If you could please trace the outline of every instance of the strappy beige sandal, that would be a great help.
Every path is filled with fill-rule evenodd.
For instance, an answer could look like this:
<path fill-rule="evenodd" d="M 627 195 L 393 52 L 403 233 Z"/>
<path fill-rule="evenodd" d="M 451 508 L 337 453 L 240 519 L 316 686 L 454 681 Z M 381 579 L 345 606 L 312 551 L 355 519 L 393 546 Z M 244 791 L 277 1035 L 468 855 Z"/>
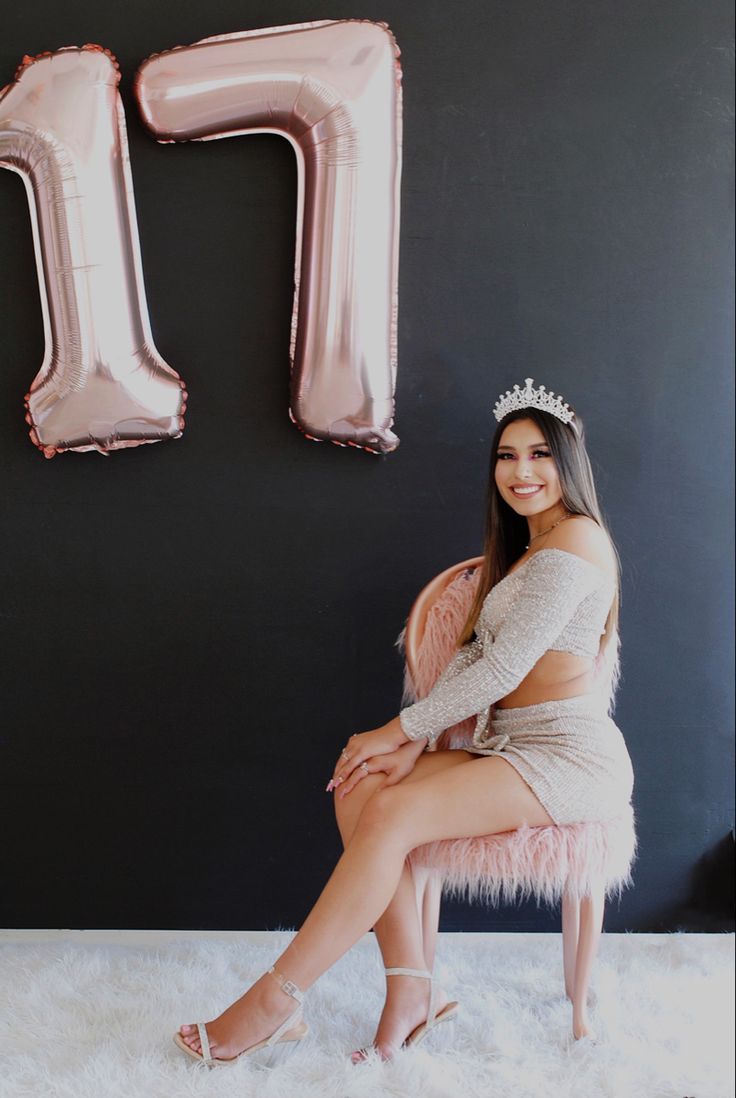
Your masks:
<path fill-rule="evenodd" d="M 405 975 L 425 978 L 430 980 L 430 1000 L 426 1019 L 411 1031 L 400 1047 L 403 1049 L 415 1046 L 421 1042 L 431 1030 L 441 1023 L 455 1017 L 459 1011 L 459 1003 L 455 1001 L 448 1002 L 439 1014 L 435 1014 L 436 992 L 436 983 L 431 973 L 427 970 L 419 970 L 397 967 L 385 968 L 385 975 Z M 356 1051 L 367 1056 L 371 1050 L 363 1048 Z"/>
<path fill-rule="evenodd" d="M 271 1056 L 268 1062 L 273 1062 L 276 1052 L 284 1052 L 273 1047 L 279 1044 L 292 1047 L 307 1034 L 309 1027 L 301 1018 L 302 1010 L 303 993 L 293 981 L 286 979 L 272 967 L 268 970 L 279 982 L 282 989 L 299 1003 L 297 1007 L 274 1032 L 271 1036 L 249 1047 L 234 1057 L 226 1058 L 212 1057 L 205 1023 L 196 1023 L 202 1051 L 198 1053 L 186 1043 L 178 1031 L 172 1038 L 178 1047 L 194 1060 L 206 1064 L 208 1068 L 233 1063 L 242 1057 L 250 1056 L 264 1049 L 271 1049 Z"/>

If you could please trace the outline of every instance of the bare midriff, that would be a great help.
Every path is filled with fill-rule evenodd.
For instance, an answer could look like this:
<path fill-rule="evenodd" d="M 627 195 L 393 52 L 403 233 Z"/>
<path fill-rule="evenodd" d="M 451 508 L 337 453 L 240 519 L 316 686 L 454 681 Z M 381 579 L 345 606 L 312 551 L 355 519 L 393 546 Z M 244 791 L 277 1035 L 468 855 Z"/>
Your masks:
<path fill-rule="evenodd" d="M 590 658 L 559 651 L 549 650 L 544 654 L 525 678 L 513 691 L 495 703 L 496 708 L 507 708 L 531 705 L 547 701 L 563 699 L 592 692 L 594 679 L 594 661 Z"/>

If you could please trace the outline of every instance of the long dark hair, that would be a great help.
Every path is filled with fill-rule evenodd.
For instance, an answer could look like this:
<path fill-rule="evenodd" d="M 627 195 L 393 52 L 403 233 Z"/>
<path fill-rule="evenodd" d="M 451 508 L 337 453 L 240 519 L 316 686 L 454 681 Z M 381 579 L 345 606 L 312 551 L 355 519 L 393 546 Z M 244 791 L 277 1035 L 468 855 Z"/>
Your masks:
<path fill-rule="evenodd" d="M 484 601 L 492 587 L 504 577 L 514 563 L 525 551 L 529 533 L 527 520 L 502 499 L 495 482 L 497 451 L 502 433 L 509 424 L 520 419 L 529 419 L 537 425 L 543 435 L 555 463 L 561 490 L 561 502 L 571 514 L 588 515 L 605 531 L 612 547 L 616 564 L 616 589 L 596 663 L 597 674 L 605 668 L 608 687 L 608 706 L 611 713 L 620 675 L 618 622 L 620 610 L 620 558 L 598 502 L 591 465 L 586 449 L 583 423 L 578 415 L 567 425 L 550 412 L 534 408 L 523 408 L 509 413 L 498 424 L 491 443 L 487 492 L 484 558 L 481 566 L 477 592 L 458 641 L 459 647 L 473 639 L 475 625 Z"/>

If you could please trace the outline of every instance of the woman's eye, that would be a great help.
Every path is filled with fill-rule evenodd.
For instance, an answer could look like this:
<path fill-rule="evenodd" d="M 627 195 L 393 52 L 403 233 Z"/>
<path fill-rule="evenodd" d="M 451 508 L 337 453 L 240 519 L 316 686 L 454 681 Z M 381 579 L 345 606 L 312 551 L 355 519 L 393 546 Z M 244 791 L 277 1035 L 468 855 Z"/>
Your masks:
<path fill-rule="evenodd" d="M 551 453 L 547 450 L 538 449 L 532 452 L 533 456 L 537 455 L 541 457 L 551 457 Z M 513 457 L 512 453 L 501 453 L 497 455 L 498 460 L 502 460 L 505 458 Z"/>

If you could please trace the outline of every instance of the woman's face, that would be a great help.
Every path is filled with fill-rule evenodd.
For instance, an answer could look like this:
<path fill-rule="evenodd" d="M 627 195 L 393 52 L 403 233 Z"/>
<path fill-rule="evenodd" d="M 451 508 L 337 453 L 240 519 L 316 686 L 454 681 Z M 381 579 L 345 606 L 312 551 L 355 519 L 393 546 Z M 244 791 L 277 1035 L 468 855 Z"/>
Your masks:
<path fill-rule="evenodd" d="M 536 516 L 550 509 L 560 502 L 562 495 L 557 469 L 549 448 L 539 427 L 531 419 L 520 419 L 512 422 L 503 431 L 498 445 L 495 466 L 495 482 L 502 497 L 518 514 L 524 517 Z"/>

